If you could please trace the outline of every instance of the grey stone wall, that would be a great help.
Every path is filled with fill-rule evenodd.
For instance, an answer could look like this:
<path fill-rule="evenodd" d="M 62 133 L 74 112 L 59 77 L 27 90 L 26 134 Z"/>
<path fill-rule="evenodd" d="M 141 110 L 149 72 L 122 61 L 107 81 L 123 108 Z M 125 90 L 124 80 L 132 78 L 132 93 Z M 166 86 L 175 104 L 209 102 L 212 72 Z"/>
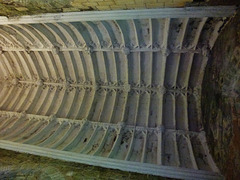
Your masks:
<path fill-rule="evenodd" d="M 239 144 L 240 140 L 240 15 L 238 14 L 226 27 L 216 42 L 206 69 L 202 90 L 202 108 L 205 131 L 206 129 L 210 149 L 213 156 L 218 165 L 218 166 L 228 179 L 240 179 L 240 148 Z"/>

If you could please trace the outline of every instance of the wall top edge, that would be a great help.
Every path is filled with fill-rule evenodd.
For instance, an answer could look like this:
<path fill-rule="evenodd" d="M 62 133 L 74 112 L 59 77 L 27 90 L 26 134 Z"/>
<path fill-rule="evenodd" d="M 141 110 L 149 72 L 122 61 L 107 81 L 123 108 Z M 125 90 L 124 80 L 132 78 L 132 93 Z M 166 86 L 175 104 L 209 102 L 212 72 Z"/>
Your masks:
<path fill-rule="evenodd" d="M 201 6 L 197 7 L 173 8 L 165 8 L 133 10 L 125 10 L 103 11 L 87 11 L 81 12 L 59 13 L 51 13 L 35 15 L 29 15 L 17 17 L 12 17 L 0 16 L 0 25 L 9 24 L 27 24 L 42 23 L 65 22 L 91 21 L 115 20 L 143 19 L 168 18 L 193 18 L 216 17 L 229 17 L 234 15 L 237 10 L 237 6 Z"/>

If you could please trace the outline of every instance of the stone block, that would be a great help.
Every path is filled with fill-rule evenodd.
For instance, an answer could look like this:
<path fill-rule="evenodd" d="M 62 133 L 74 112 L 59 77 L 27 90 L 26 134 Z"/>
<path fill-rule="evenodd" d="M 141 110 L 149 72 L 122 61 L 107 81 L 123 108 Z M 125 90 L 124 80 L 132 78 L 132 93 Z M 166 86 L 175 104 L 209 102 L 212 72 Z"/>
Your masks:
<path fill-rule="evenodd" d="M 123 4 L 135 4 L 135 1 L 133 0 L 114 0 L 116 4 L 116 5 Z"/>
<path fill-rule="evenodd" d="M 115 5 L 115 2 L 113 1 L 104 1 L 102 2 L 98 2 L 99 6 L 104 6 Z"/>
<path fill-rule="evenodd" d="M 132 4 L 128 4 L 126 5 L 128 9 L 145 9 L 146 7 L 146 5 L 144 4 L 135 4 L 137 5 Z"/>
<path fill-rule="evenodd" d="M 24 7 L 16 7 L 15 9 L 18 11 L 23 12 L 24 11 L 28 11 L 28 8 Z"/>
<path fill-rule="evenodd" d="M 143 0 L 143 3 L 147 3 L 145 4 L 152 3 L 157 3 L 157 0 Z"/>
<path fill-rule="evenodd" d="M 158 8 L 166 6 L 165 5 L 165 3 L 146 3 L 146 7 L 149 8 Z"/>
<path fill-rule="evenodd" d="M 82 3 L 82 5 L 91 7 L 98 6 L 98 3 L 96 2 L 85 2 L 87 3 Z"/>

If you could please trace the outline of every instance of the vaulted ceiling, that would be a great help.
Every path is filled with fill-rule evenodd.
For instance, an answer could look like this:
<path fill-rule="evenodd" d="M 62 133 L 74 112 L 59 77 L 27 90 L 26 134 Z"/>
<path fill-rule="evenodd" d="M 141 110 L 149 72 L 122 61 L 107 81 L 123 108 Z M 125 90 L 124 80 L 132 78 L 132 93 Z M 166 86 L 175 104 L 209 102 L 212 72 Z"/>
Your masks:
<path fill-rule="evenodd" d="M 39 16 L 26 16 L 19 19 L 9 19 L 0 16 L 0 138 L 0 147 L 7 149 L 71 161 L 130 171 L 184 179 L 201 178 L 212 179 L 222 178 L 209 153 L 201 120 L 201 84 L 209 54 L 221 30 L 235 11 L 235 7 L 210 7 L 198 8 L 123 11 L 50 14 Z"/>

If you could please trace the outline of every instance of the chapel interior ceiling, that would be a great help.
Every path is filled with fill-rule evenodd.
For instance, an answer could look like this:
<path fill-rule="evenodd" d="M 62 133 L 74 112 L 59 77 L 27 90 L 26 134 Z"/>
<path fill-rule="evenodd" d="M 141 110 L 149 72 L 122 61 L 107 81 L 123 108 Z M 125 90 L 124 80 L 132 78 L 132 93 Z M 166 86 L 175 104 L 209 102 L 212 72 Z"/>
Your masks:
<path fill-rule="evenodd" d="M 182 9 L 165 9 L 129 11 L 121 17 L 113 11 L 111 16 L 105 13 L 96 13 L 91 16 L 87 13 L 72 13 L 22 17 L 17 20 L 0 17 L 0 147 L 6 149 L 46 156 L 64 160 L 120 169 L 127 171 L 139 172 L 176 178 L 184 178 L 189 179 L 196 178 L 217 179 L 222 177 L 209 152 L 201 118 L 201 88 L 204 71 L 211 50 L 219 34 L 235 11 L 235 7 L 197 7 Z"/>

